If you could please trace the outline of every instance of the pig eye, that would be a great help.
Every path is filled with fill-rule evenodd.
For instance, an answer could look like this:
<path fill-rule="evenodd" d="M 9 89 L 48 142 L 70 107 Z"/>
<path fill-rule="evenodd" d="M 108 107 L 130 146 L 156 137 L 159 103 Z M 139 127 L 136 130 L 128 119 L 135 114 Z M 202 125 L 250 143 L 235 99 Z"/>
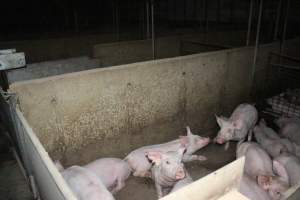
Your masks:
<path fill-rule="evenodd" d="M 170 164 L 170 162 L 168 161 L 166 161 L 166 164 Z"/>

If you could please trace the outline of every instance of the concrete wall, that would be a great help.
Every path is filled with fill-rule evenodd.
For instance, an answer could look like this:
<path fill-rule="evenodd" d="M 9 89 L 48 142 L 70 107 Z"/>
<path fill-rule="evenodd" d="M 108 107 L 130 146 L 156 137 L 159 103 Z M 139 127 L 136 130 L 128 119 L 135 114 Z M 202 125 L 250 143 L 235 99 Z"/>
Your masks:
<path fill-rule="evenodd" d="M 85 163 L 100 156 L 122 156 L 131 150 L 142 145 L 167 141 L 183 133 L 185 125 L 190 125 L 193 131 L 201 135 L 208 134 L 207 130 L 213 130 L 216 126 L 214 114 L 229 111 L 239 103 L 247 100 L 250 90 L 251 71 L 253 47 L 247 47 L 166 59 L 92 70 L 48 78 L 15 83 L 11 85 L 10 91 L 17 92 L 22 112 L 51 156 L 56 159 L 62 159 L 66 164 Z M 265 51 L 276 50 L 277 46 L 273 44 L 261 47 Z M 266 66 L 266 59 L 259 58 L 259 66 Z"/>
<path fill-rule="evenodd" d="M 111 34 L 107 35 L 102 34 L 100 35 L 86 35 L 73 37 L 59 38 L 48 39 L 34 40 L 14 41 L 6 42 L 0 42 L 0 49 L 16 48 L 18 52 L 24 52 L 26 55 L 26 63 L 32 63 L 45 61 L 61 59 L 73 57 L 83 56 L 92 54 L 92 46 L 95 44 L 107 42 L 111 42 L 115 40 L 115 36 Z"/>
<path fill-rule="evenodd" d="M 245 42 L 246 33 L 243 31 L 232 32 L 231 31 L 221 32 L 212 32 L 207 35 L 203 33 L 186 35 L 182 35 L 158 38 L 155 41 L 156 59 L 167 58 L 203 52 L 214 51 L 222 49 L 221 47 L 217 47 L 206 45 L 207 44 L 211 44 L 219 46 L 232 47 L 243 46 Z M 102 67 L 109 66 L 139 62 L 153 59 L 152 50 L 152 40 L 137 40 L 135 41 L 128 41 L 113 43 L 98 44 L 94 46 L 93 51 L 93 57 L 98 58 Z"/>
<path fill-rule="evenodd" d="M 107 66 L 124 64 L 143 61 L 152 59 L 152 40 L 137 40 L 135 41 L 128 41 L 113 43 L 99 44 L 94 46 L 93 53 L 93 57 L 97 58 L 101 61 L 101 66 Z M 156 48 L 155 47 L 156 54 L 156 58 L 163 58 L 179 56 L 180 54 L 179 49 L 180 51 L 180 42 L 179 37 L 174 36 L 170 37 L 157 38 L 155 42 Z"/>
<path fill-rule="evenodd" d="M 88 57 L 84 56 L 82 57 L 71 58 L 60 60 L 51 61 L 29 64 L 27 64 L 26 67 L 12 70 L 6 71 L 7 79 L 9 84 L 18 81 L 28 80 L 40 78 L 57 75 L 61 74 L 74 72 L 91 69 L 100 67 L 100 63 L 98 59 L 92 59 Z"/>

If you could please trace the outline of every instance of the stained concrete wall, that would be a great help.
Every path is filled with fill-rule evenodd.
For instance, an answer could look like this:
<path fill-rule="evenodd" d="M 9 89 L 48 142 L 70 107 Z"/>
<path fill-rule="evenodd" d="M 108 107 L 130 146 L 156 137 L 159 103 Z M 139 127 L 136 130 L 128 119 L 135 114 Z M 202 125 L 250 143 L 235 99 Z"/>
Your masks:
<path fill-rule="evenodd" d="M 216 126 L 214 114 L 229 111 L 240 102 L 244 102 L 249 98 L 253 47 L 234 49 L 152 61 L 99 69 L 16 83 L 12 84 L 10 91 L 18 93 L 20 107 L 26 118 L 52 157 L 56 159 L 62 159 L 66 164 L 84 163 L 101 156 L 122 156 L 134 148 L 147 144 L 151 144 L 169 140 L 183 133 L 185 125 L 190 125 L 193 131 L 201 135 L 210 134 L 206 131 L 213 130 Z M 277 46 L 273 44 L 262 46 L 260 52 L 276 50 Z M 266 66 L 266 59 L 259 57 L 259 65 Z"/>

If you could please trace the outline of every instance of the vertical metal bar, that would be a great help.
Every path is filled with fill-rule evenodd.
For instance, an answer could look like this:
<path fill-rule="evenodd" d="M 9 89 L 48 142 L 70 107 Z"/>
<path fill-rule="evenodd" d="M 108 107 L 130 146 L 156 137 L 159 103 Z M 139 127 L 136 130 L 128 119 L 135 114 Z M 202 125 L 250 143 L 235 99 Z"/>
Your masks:
<path fill-rule="evenodd" d="M 116 8 L 115 13 L 116 17 L 115 15 L 116 25 L 116 35 L 117 41 L 120 41 L 119 25 L 119 0 L 116 0 Z"/>
<path fill-rule="evenodd" d="M 283 33 L 282 36 L 280 48 L 280 55 L 282 52 L 284 47 L 286 36 L 287 23 L 288 23 L 289 10 L 290 4 L 290 0 L 287 0 L 286 5 L 287 3 L 286 8 L 286 13 L 284 21 Z"/>
<path fill-rule="evenodd" d="M 183 20 L 185 26 L 186 24 L 186 0 L 183 0 L 183 13 L 184 17 L 183 15 L 184 19 Z"/>
<path fill-rule="evenodd" d="M 249 16 L 248 21 L 248 28 L 247 33 L 246 46 L 249 46 L 251 33 L 252 19 L 253 12 L 254 0 L 250 0 Z"/>
<path fill-rule="evenodd" d="M 197 0 L 194 0 L 193 3 L 193 16 L 195 21 L 197 21 Z"/>
<path fill-rule="evenodd" d="M 253 87 L 254 75 L 255 75 L 256 67 L 257 56 L 259 44 L 259 40 L 261 25 L 262 14 L 263 8 L 263 0 L 260 0 L 259 11 L 258 21 L 257 26 L 256 38 L 254 52 L 253 64 L 252 68 L 251 79 L 252 88 Z"/>
<path fill-rule="evenodd" d="M 73 10 L 74 23 L 75 31 L 75 32 L 79 32 L 78 17 L 77 11 L 75 7 Z"/>
<path fill-rule="evenodd" d="M 274 33 L 273 40 L 276 40 L 278 36 L 278 32 L 280 19 L 281 8 L 282 4 L 282 0 L 279 0 L 278 3 L 276 15 L 276 19 Z"/>
<path fill-rule="evenodd" d="M 208 4 L 207 0 L 204 0 L 204 11 L 205 25 L 205 31 L 207 34 L 208 30 Z"/>
<path fill-rule="evenodd" d="M 147 39 L 151 38 L 150 37 L 150 25 L 149 18 L 150 20 L 149 11 L 149 2 L 150 1 L 146 0 L 146 20 L 147 26 L 146 24 L 147 30 Z"/>
<path fill-rule="evenodd" d="M 234 19 L 234 12 L 235 6 L 234 8 L 235 4 L 235 0 L 231 0 L 230 14 L 230 22 L 233 23 Z"/>
<path fill-rule="evenodd" d="M 220 12 L 221 4 L 220 0 L 217 0 L 217 25 L 219 25 L 220 21 Z"/>
<path fill-rule="evenodd" d="M 152 0 L 151 3 L 151 12 L 152 18 L 151 16 L 152 26 L 152 52 L 153 60 L 154 60 L 156 56 L 155 47 L 155 31 L 154 16 L 154 0 Z"/>

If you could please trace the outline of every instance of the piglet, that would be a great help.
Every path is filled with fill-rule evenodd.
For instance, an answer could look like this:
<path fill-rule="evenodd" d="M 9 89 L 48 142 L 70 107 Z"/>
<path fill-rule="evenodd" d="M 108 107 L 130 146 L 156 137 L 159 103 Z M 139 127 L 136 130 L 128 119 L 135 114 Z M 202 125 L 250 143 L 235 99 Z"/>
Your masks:
<path fill-rule="evenodd" d="M 282 138 L 272 129 L 267 126 L 264 120 L 260 120 L 260 121 L 259 125 L 254 128 L 254 131 L 255 137 L 258 143 L 273 157 L 279 156 L 280 154 L 285 152 L 289 152 L 297 156 L 300 156 L 300 146 L 293 142 L 292 142 L 287 138 Z"/>
<path fill-rule="evenodd" d="M 226 151 L 229 147 L 229 141 L 243 141 L 247 136 L 248 134 L 248 141 L 250 141 L 252 136 L 252 131 L 257 121 L 258 116 L 257 115 L 257 111 L 255 107 L 249 104 L 240 104 L 233 112 L 230 118 L 220 117 L 216 116 L 216 118 L 217 122 L 221 129 L 220 130 L 214 140 L 217 144 L 222 144 L 226 143 L 225 148 Z"/>
<path fill-rule="evenodd" d="M 275 123 L 279 126 L 280 130 L 279 133 L 283 136 L 289 139 L 294 142 L 298 145 L 300 145 L 300 119 L 298 118 L 292 118 L 282 117 L 275 121 Z"/>
<path fill-rule="evenodd" d="M 260 124 L 254 128 L 254 134 L 257 141 L 266 152 L 273 157 L 279 156 L 280 154 L 284 152 L 288 152 L 288 148 L 283 144 L 281 142 L 280 137 L 279 139 L 275 139 L 275 137 L 270 137 L 267 135 L 266 134 L 265 129 L 265 125 L 260 122 Z"/>
<path fill-rule="evenodd" d="M 154 164 L 152 168 L 151 167 L 152 178 L 155 182 L 155 186 L 157 191 L 158 198 L 161 198 L 169 193 L 175 184 L 186 177 L 186 174 L 184 166 L 182 162 L 183 155 L 185 150 L 185 148 L 180 148 L 179 150 L 166 152 L 152 151 L 146 152 L 146 155 L 149 160 Z"/>
<path fill-rule="evenodd" d="M 151 175 L 150 171 L 151 164 L 145 156 L 145 153 L 151 151 L 159 151 L 163 153 L 170 151 L 176 151 L 183 147 L 187 149 L 183 156 L 183 162 L 187 162 L 197 160 L 201 161 L 206 160 L 205 156 L 198 155 L 192 154 L 209 144 L 210 140 L 208 137 L 203 137 L 196 135 L 192 133 L 189 127 L 186 127 L 187 132 L 187 136 L 180 136 L 180 138 L 166 143 L 154 145 L 146 146 L 137 149 L 128 154 L 125 159 L 128 163 L 133 171 L 133 176 L 146 177 L 150 177 Z"/>
<path fill-rule="evenodd" d="M 97 175 L 103 183 L 113 194 L 117 192 L 122 189 L 125 185 L 125 181 L 127 180 L 131 173 L 131 169 L 127 162 L 118 158 L 102 158 L 94 161 L 84 166 L 82 166 Z"/>
<path fill-rule="evenodd" d="M 297 157 L 293 155 L 288 153 L 285 153 L 275 158 L 274 160 L 282 164 L 286 170 L 289 177 L 289 179 L 291 186 L 293 186 L 300 182 L 300 159 Z"/>
<path fill-rule="evenodd" d="M 272 200 L 276 200 L 280 199 L 282 195 L 289 187 L 289 177 L 283 165 L 276 161 L 272 161 L 271 159 L 264 149 L 261 148 L 257 143 L 251 142 L 246 142 L 239 145 L 237 149 L 237 158 L 242 157 L 240 156 L 245 156 L 245 162 L 244 173 L 254 180 L 256 180 L 259 186 L 268 193 Z M 273 174 L 275 170 L 276 174 Z"/>
<path fill-rule="evenodd" d="M 62 170 L 61 173 L 63 177 L 78 199 L 83 200 L 114 200 L 114 198 L 111 193 L 107 190 L 105 186 L 99 178 L 94 174 L 88 170 L 82 167 L 78 166 L 73 166 L 64 170 L 61 168 L 58 170 Z"/>

